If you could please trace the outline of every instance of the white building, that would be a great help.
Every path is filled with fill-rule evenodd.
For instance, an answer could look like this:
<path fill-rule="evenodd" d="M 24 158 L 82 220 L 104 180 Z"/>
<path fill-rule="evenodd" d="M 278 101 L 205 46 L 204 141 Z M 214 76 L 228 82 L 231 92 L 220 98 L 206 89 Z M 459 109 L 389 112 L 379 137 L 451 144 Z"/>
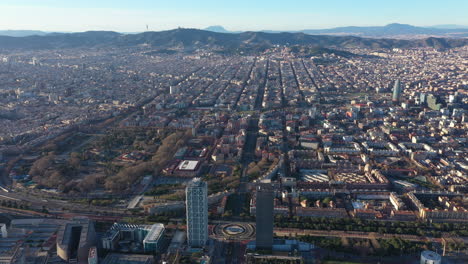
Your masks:
<path fill-rule="evenodd" d="M 8 233 L 7 228 L 5 223 L 0 223 L 0 227 L 1 233 L 2 238 L 8 238 Z"/>
<path fill-rule="evenodd" d="M 160 248 L 163 238 L 165 230 L 164 225 L 160 223 L 158 223 L 151 225 L 138 225 L 122 223 L 114 223 L 114 225 L 103 235 L 101 239 L 102 247 L 105 249 L 115 251 L 120 251 L 124 252 L 128 250 L 128 248 L 119 246 L 120 244 L 125 245 L 123 242 L 143 244 L 143 250 L 145 253 L 152 252 L 157 252 Z"/>
<path fill-rule="evenodd" d="M 435 252 L 431 251 L 424 251 L 421 253 L 420 264 L 441 264 L 441 256 Z"/>
<path fill-rule="evenodd" d="M 188 242 L 189 246 L 194 247 L 202 247 L 205 245 L 208 238 L 208 210 L 207 187 L 207 183 L 200 180 L 200 178 L 195 178 L 186 186 L 186 205 L 187 227 L 187 234 Z"/>

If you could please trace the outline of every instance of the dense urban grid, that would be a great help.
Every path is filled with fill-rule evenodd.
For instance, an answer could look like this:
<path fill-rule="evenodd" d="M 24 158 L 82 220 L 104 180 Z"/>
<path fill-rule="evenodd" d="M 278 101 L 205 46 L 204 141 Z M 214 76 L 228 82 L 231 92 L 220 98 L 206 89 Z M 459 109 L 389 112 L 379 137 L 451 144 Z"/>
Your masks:
<path fill-rule="evenodd" d="M 468 216 L 468 133 L 468 46 L 446 49 L 423 48 L 381 49 L 350 48 L 316 54 L 310 54 L 310 47 L 277 45 L 255 54 L 221 54 L 204 48 L 190 53 L 146 47 L 80 48 L 26 51 L 17 49 L 0 52 L 0 211 L 10 224 L 1 224 L 0 263 L 59 263 L 73 261 L 81 263 L 150 263 L 157 261 L 168 263 L 321 263 L 325 260 L 369 260 L 373 263 L 418 263 L 422 257 L 440 263 L 440 255 L 449 263 L 462 263 L 467 260 Z"/>

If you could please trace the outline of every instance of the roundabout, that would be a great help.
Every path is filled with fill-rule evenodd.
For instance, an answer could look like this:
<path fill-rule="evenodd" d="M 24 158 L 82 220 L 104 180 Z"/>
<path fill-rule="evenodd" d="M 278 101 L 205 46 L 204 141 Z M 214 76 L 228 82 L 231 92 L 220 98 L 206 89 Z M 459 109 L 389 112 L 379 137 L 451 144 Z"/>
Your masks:
<path fill-rule="evenodd" d="M 220 224 L 216 225 L 214 229 L 214 233 L 216 237 L 221 238 L 227 240 L 243 240 L 254 239 L 255 233 L 255 229 L 253 225 L 246 223 L 228 223 L 224 224 Z"/>

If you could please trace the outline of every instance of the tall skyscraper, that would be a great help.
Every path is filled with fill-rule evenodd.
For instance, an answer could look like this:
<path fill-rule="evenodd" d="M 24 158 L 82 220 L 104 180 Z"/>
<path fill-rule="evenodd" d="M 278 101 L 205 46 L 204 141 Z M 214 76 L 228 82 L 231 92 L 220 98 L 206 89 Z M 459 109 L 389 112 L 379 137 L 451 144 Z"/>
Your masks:
<path fill-rule="evenodd" d="M 208 210 L 207 187 L 207 183 L 200 180 L 200 178 L 195 178 L 186 186 L 186 206 L 187 228 L 188 244 L 192 247 L 199 248 L 204 246 L 208 238 Z"/>
<path fill-rule="evenodd" d="M 273 189 L 270 183 L 260 183 L 256 188 L 256 249 L 271 249 L 273 244 L 273 224 L 274 194 Z"/>
<path fill-rule="evenodd" d="M 419 98 L 420 104 L 422 105 L 426 105 L 427 101 L 427 94 L 425 93 L 420 93 Z"/>
<path fill-rule="evenodd" d="M 393 94 L 392 101 L 396 102 L 400 101 L 401 94 L 402 90 L 400 80 L 396 80 L 394 86 L 393 90 Z"/>

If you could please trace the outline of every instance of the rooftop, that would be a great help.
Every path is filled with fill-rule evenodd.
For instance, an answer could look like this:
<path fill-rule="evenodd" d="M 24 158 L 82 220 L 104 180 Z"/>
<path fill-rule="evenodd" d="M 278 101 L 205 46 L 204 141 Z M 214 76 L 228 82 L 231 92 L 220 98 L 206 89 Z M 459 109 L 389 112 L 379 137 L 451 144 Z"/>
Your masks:
<path fill-rule="evenodd" d="M 102 264 L 146 264 L 153 263 L 154 259 L 153 260 L 153 256 L 143 255 L 129 254 L 125 254 L 111 253 L 106 256 L 106 257 L 102 262 Z"/>
<path fill-rule="evenodd" d="M 179 170 L 192 171 L 196 169 L 199 163 L 199 161 L 188 160 L 184 160 L 179 163 L 178 168 Z"/>
<path fill-rule="evenodd" d="M 158 241 L 159 239 L 162 235 L 164 231 L 164 225 L 160 223 L 156 224 L 153 224 L 149 232 L 144 239 L 143 243 L 147 242 Z"/>

